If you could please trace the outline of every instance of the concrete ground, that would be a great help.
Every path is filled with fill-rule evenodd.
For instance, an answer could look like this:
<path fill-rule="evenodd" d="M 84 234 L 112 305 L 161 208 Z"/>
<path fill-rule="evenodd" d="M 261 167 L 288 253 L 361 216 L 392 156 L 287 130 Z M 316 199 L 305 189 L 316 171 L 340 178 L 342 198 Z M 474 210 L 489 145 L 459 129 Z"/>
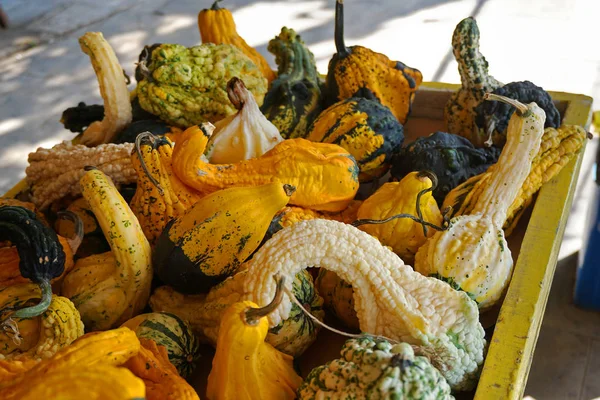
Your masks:
<path fill-rule="evenodd" d="M 0 192 L 4 192 L 23 176 L 28 153 L 40 146 L 47 147 L 74 136 L 59 123 L 62 110 L 79 102 L 102 103 L 96 80 L 88 58 L 80 50 L 77 40 L 85 31 L 101 31 L 114 48 L 123 67 L 131 75 L 140 50 L 145 44 L 172 42 L 190 46 L 200 42 L 196 21 L 197 11 L 210 5 L 210 0 L 102 0 L 0 0 L 0 4 L 11 20 L 10 29 L 0 31 Z M 501 81 L 531 80 L 549 90 L 588 94 L 600 102 L 600 54 L 597 50 L 598 32 L 596 23 L 600 10 L 599 0 L 346 0 L 346 39 L 349 44 L 362 44 L 421 70 L 426 80 L 459 83 L 457 67 L 450 50 L 450 39 L 455 25 L 466 16 L 476 16 L 482 34 L 481 48 L 490 65 L 490 72 Z M 573 279 L 592 183 L 591 167 L 596 142 L 589 145 L 575 202 L 561 251 L 561 258 L 532 368 L 526 394 L 538 399 L 591 399 L 600 396 L 600 313 L 579 311 L 571 305 Z M 256 46 L 274 64 L 273 58 L 266 50 L 267 43 L 284 25 L 298 30 L 315 55 L 320 71 L 324 73 L 333 50 L 333 0 L 227 0 L 224 5 L 232 10 L 240 32 L 250 45 Z"/>

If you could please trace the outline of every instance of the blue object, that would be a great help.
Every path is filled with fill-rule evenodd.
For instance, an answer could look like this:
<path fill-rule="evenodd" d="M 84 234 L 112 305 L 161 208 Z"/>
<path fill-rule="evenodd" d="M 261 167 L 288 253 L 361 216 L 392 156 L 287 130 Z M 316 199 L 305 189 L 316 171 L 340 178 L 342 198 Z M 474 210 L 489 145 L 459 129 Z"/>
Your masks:
<path fill-rule="evenodd" d="M 594 191 L 588 211 L 587 226 L 581 251 L 579 253 L 579 257 L 575 289 L 574 301 L 576 305 L 583 308 L 592 309 L 600 311 L 600 211 L 600 178 L 599 174 L 600 154 L 600 146 L 598 146 L 596 156 L 596 163 L 594 167 L 595 183 Z"/>

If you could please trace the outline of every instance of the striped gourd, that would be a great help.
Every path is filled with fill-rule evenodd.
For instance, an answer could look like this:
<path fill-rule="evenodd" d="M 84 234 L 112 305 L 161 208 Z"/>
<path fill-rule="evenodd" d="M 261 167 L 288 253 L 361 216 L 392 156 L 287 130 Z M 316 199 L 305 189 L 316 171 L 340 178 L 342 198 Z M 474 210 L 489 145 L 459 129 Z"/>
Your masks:
<path fill-rule="evenodd" d="M 153 312 L 139 315 L 125 322 L 123 326 L 132 329 L 139 338 L 153 339 L 158 345 L 164 346 L 168 353 L 168 357 L 171 362 L 177 369 L 180 375 L 185 378 L 190 376 L 195 366 L 195 362 L 199 357 L 199 343 L 189 324 L 174 314 L 163 312 Z"/>

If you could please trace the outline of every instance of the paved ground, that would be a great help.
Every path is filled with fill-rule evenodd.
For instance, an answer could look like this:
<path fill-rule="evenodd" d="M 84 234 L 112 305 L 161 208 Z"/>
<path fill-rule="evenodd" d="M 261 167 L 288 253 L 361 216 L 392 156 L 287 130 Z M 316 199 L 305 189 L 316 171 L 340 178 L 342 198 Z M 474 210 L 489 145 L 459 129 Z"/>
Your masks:
<path fill-rule="evenodd" d="M 12 23 L 11 29 L 0 33 L 0 192 L 4 192 L 23 176 L 27 154 L 39 146 L 46 147 L 73 136 L 58 123 L 62 110 L 80 102 L 101 103 L 94 74 L 88 59 L 79 48 L 77 38 L 87 31 L 101 31 L 114 48 L 123 67 L 131 74 L 140 49 L 146 44 L 170 42 L 192 45 L 201 42 L 195 20 L 199 9 L 209 6 L 210 0 L 102 0 L 0 0 Z M 547 89 L 588 94 L 600 102 L 600 54 L 597 50 L 597 19 L 600 14 L 600 0 L 402 0 L 345 0 L 347 25 L 346 38 L 349 44 L 360 43 L 420 69 L 426 80 L 459 82 L 456 64 L 450 52 L 450 39 L 456 22 L 471 14 L 477 18 L 482 35 L 482 51 L 489 61 L 491 73 L 502 82 L 530 79 Z M 591 187 L 591 164 L 593 159 L 591 151 L 583 168 L 581 182 L 561 252 L 561 261 L 526 393 L 539 399 L 590 399 L 600 395 L 596 374 L 600 365 L 600 314 L 580 311 L 570 305 L 572 283 L 581 236 Z M 333 50 L 333 0 L 227 0 L 225 5 L 233 11 L 239 30 L 249 43 L 255 46 L 273 62 L 273 58 L 266 50 L 266 44 L 285 24 L 301 33 L 318 60 L 318 67 L 324 73 Z"/>

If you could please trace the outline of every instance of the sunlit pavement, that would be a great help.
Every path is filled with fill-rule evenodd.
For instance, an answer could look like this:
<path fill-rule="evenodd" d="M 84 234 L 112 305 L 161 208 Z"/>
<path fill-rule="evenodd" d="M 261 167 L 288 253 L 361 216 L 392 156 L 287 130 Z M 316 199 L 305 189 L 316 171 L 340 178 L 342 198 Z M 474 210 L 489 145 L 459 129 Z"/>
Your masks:
<path fill-rule="evenodd" d="M 47 147 L 74 136 L 59 123 L 62 110 L 79 102 L 102 103 L 97 83 L 88 57 L 80 50 L 77 40 L 85 31 L 101 31 L 114 48 L 123 67 L 131 75 L 140 50 L 145 44 L 173 42 L 190 46 L 200 42 L 196 21 L 197 11 L 210 5 L 210 0 L 145 0 L 102 0 L 4 0 L 0 2 L 11 22 L 11 28 L 0 33 L 0 192 L 7 190 L 23 176 L 28 153 L 40 146 Z M 421 70 L 426 80 L 459 83 L 456 64 L 450 52 L 450 40 L 455 25 L 466 16 L 476 16 L 481 32 L 481 49 L 490 64 L 490 72 L 501 82 L 529 80 L 549 90 L 588 94 L 600 101 L 600 61 L 598 21 L 600 0 L 482 0 L 478 1 L 418 0 L 345 0 L 346 43 L 364 45 Z M 591 168 L 596 141 L 589 144 L 574 205 L 560 255 L 561 260 L 526 393 L 537 399 L 590 399 L 600 395 L 600 380 L 591 378 L 600 368 L 600 327 L 600 314 L 575 310 L 570 304 L 573 277 L 592 185 Z M 273 1 L 225 0 L 223 5 L 233 11 L 239 31 L 249 44 L 255 46 L 273 63 L 273 57 L 266 50 L 267 43 L 285 25 L 298 31 L 315 55 L 320 72 L 326 72 L 328 60 L 333 52 L 333 0 L 295 1 Z M 564 325 L 582 326 L 574 332 Z M 578 318 L 592 322 L 579 325 Z"/>

